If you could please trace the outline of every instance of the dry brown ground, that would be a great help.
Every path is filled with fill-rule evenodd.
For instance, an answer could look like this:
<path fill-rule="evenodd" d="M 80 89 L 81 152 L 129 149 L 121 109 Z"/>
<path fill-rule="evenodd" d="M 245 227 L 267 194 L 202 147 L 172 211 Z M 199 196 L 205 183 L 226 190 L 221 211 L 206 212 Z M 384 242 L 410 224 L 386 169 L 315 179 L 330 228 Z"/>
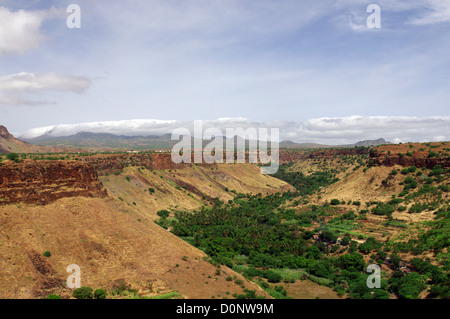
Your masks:
<path fill-rule="evenodd" d="M 308 280 L 296 280 L 296 283 L 291 283 L 283 284 L 287 292 L 287 295 L 295 299 L 343 299 L 343 297 L 338 296 L 338 294 L 330 288 L 325 286 L 320 285 Z"/>
<path fill-rule="evenodd" d="M 221 298 L 243 293 L 243 287 L 225 279 L 230 276 L 242 279 L 246 288 L 257 291 L 258 295 L 269 297 L 262 289 L 225 266 L 220 267 L 220 274 L 216 274 L 217 268 L 203 259 L 207 255 L 154 223 L 157 210 L 174 208 L 193 209 L 203 205 L 201 197 L 184 189 L 177 189 L 174 180 L 182 180 L 196 186 L 205 195 L 227 199 L 229 195 L 224 188 L 234 189 L 238 192 L 274 192 L 290 186 L 283 182 L 260 174 L 257 166 L 232 165 L 214 169 L 214 173 L 204 168 L 196 167 L 173 171 L 157 171 L 139 170 L 134 167 L 125 169 L 122 174 L 101 177 L 111 197 L 105 198 L 64 198 L 46 206 L 26 205 L 9 205 L 0 207 L 0 298 L 44 298 L 52 292 L 69 298 L 72 292 L 64 285 L 69 274 L 65 271 L 69 264 L 80 265 L 82 286 L 111 289 L 123 282 L 131 288 L 138 290 L 141 296 L 150 296 L 175 291 L 187 298 Z M 52 252 L 49 258 L 42 256 L 46 250 Z M 155 187 L 155 193 L 149 194 L 148 187 Z M 238 182 L 238 177 L 242 177 L 246 184 Z"/>
<path fill-rule="evenodd" d="M 226 296 L 226 291 L 232 293 L 242 293 L 242 288 L 224 279 L 228 276 L 235 276 L 234 271 L 222 266 L 220 276 L 215 275 L 216 267 L 203 260 L 205 254 L 152 222 L 144 223 L 137 220 L 139 215 L 127 209 L 126 205 L 114 199 L 65 198 L 46 206 L 29 206 L 25 207 L 9 206 L 2 207 L 0 211 L 0 266 L 2 270 L 0 274 L 0 298 L 38 298 L 53 293 L 69 296 L 71 292 L 63 286 L 68 275 L 65 268 L 72 263 L 81 266 L 81 277 L 82 285 L 94 288 L 113 288 L 119 280 L 149 295 L 175 290 L 186 298 L 209 298 L 213 295 Z M 265 295 L 256 285 L 244 279 L 246 287 Z M 42 255 L 46 251 L 51 251 L 51 256 L 47 258 Z"/>
<path fill-rule="evenodd" d="M 208 166 L 195 166 L 169 170 L 148 170 L 135 167 L 126 167 L 120 175 L 112 174 L 100 177 L 110 196 L 116 198 L 120 198 L 129 205 L 129 209 L 141 212 L 144 218 L 157 219 L 156 212 L 162 209 L 176 210 L 181 209 L 189 210 L 198 208 L 207 203 L 206 198 L 218 198 L 223 201 L 227 201 L 233 199 L 235 195 L 231 191 L 256 194 L 260 193 L 265 194 L 295 189 L 291 186 L 282 181 L 260 173 L 259 167 L 251 164 L 219 164 Z M 150 195 L 148 188 L 152 188 L 156 191 Z M 180 187 L 184 185 L 186 188 Z"/>

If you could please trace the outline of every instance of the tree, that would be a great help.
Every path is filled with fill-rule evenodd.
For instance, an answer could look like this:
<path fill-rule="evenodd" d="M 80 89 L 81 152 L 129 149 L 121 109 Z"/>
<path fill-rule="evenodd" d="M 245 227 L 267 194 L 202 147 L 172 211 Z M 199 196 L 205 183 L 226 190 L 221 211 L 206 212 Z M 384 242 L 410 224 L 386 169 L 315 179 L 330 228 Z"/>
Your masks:
<path fill-rule="evenodd" d="M 363 256 L 359 253 L 355 252 L 353 253 L 349 253 L 339 256 L 338 260 L 337 261 L 337 265 L 342 269 L 347 269 L 351 270 L 353 268 L 354 270 L 363 271 L 365 264 L 365 262 Z"/>
<path fill-rule="evenodd" d="M 313 275 L 316 276 L 325 278 L 329 278 L 333 273 L 330 260 L 326 259 L 321 260 L 315 263 L 308 266 L 307 271 Z"/>

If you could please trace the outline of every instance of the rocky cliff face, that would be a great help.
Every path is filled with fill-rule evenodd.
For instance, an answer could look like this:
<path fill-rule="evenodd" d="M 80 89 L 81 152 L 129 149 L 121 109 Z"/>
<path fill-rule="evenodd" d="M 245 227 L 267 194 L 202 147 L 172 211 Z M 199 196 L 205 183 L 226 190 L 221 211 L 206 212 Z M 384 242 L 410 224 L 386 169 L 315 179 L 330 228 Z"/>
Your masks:
<path fill-rule="evenodd" d="M 372 149 L 369 154 L 369 161 L 374 165 L 390 166 L 399 165 L 407 167 L 411 166 L 415 166 L 419 168 L 425 167 L 428 169 L 432 169 L 436 165 L 441 165 L 443 168 L 450 167 L 450 158 L 446 157 L 442 158 L 437 158 L 435 157 L 431 158 L 424 152 L 416 154 L 412 156 L 403 155 L 395 154 L 383 154 L 378 150 Z"/>
<path fill-rule="evenodd" d="M 14 139 L 14 136 L 9 133 L 6 127 L 5 127 L 1 125 L 0 126 L 0 138 L 10 139 Z"/>
<path fill-rule="evenodd" d="M 0 204 L 26 203 L 33 204 L 48 204 L 60 198 L 81 196 L 88 197 L 106 197 L 107 193 L 98 179 L 97 173 L 92 167 L 85 163 L 74 161 L 25 161 L 20 163 L 4 163 L 0 167 Z"/>
<path fill-rule="evenodd" d="M 27 143 L 17 139 L 11 134 L 8 131 L 6 127 L 0 125 L 0 154 L 5 153 L 34 153 L 57 152 L 62 151 L 51 147 L 46 147 L 34 145 Z"/>
<path fill-rule="evenodd" d="M 336 149 L 323 149 L 312 151 L 303 150 L 299 151 L 295 150 L 295 151 L 288 150 L 284 151 L 280 151 L 280 155 L 279 159 L 281 164 L 285 164 L 291 162 L 299 160 L 311 159 L 322 158 L 328 158 L 336 156 L 340 156 L 359 155 L 368 154 L 368 148 L 344 148 L 340 149 Z"/>

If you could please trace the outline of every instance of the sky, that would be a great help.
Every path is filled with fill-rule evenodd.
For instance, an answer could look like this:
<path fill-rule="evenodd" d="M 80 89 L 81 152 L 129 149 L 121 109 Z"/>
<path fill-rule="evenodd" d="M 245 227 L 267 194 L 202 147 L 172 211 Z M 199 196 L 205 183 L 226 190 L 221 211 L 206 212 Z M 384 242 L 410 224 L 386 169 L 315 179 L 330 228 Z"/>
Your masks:
<path fill-rule="evenodd" d="M 247 127 L 279 127 L 282 139 L 332 144 L 351 143 L 359 140 L 383 138 L 394 142 L 450 140 L 450 0 L 382 0 L 378 1 L 348 0 L 126 0 L 117 1 L 58 0 L 0 0 L 0 123 L 18 136 L 35 136 L 37 132 L 72 133 L 88 128 L 129 135 L 168 131 L 174 127 L 195 120 L 224 127 L 237 124 Z M 80 7 L 80 28 L 68 28 L 67 21 L 73 12 L 66 12 L 71 3 Z M 367 20 L 375 12 L 366 10 L 371 3 L 380 7 L 380 28 L 369 28 Z"/>

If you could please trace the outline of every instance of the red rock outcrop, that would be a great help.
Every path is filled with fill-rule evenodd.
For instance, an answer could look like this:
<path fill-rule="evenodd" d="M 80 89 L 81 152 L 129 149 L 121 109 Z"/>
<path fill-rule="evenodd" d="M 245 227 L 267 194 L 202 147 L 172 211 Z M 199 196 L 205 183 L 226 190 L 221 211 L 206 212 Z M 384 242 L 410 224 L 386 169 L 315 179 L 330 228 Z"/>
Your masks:
<path fill-rule="evenodd" d="M 441 165 L 443 168 L 450 167 L 450 158 L 446 157 L 444 158 L 428 157 L 427 153 L 422 152 L 412 155 L 413 156 L 394 154 L 384 154 L 376 149 L 372 149 L 369 154 L 369 161 L 372 165 L 381 166 L 389 166 L 400 165 L 405 167 L 414 166 L 420 168 L 425 167 L 428 169 L 432 169 L 436 165 Z"/>
<path fill-rule="evenodd" d="M 336 156 L 340 156 L 361 155 L 368 154 L 368 148 L 338 148 L 334 149 L 330 148 L 328 149 L 321 149 L 312 151 L 308 150 L 281 150 L 279 157 L 280 164 L 284 164 L 292 162 L 299 160 L 311 159 L 322 158 L 328 158 Z"/>
<path fill-rule="evenodd" d="M 74 161 L 24 161 L 20 163 L 7 162 L 0 166 L 0 204 L 26 203 L 29 204 L 48 204 L 60 198 L 81 196 L 88 197 L 104 197 L 108 195 L 98 178 L 97 173 L 94 168 L 85 163 Z"/>

